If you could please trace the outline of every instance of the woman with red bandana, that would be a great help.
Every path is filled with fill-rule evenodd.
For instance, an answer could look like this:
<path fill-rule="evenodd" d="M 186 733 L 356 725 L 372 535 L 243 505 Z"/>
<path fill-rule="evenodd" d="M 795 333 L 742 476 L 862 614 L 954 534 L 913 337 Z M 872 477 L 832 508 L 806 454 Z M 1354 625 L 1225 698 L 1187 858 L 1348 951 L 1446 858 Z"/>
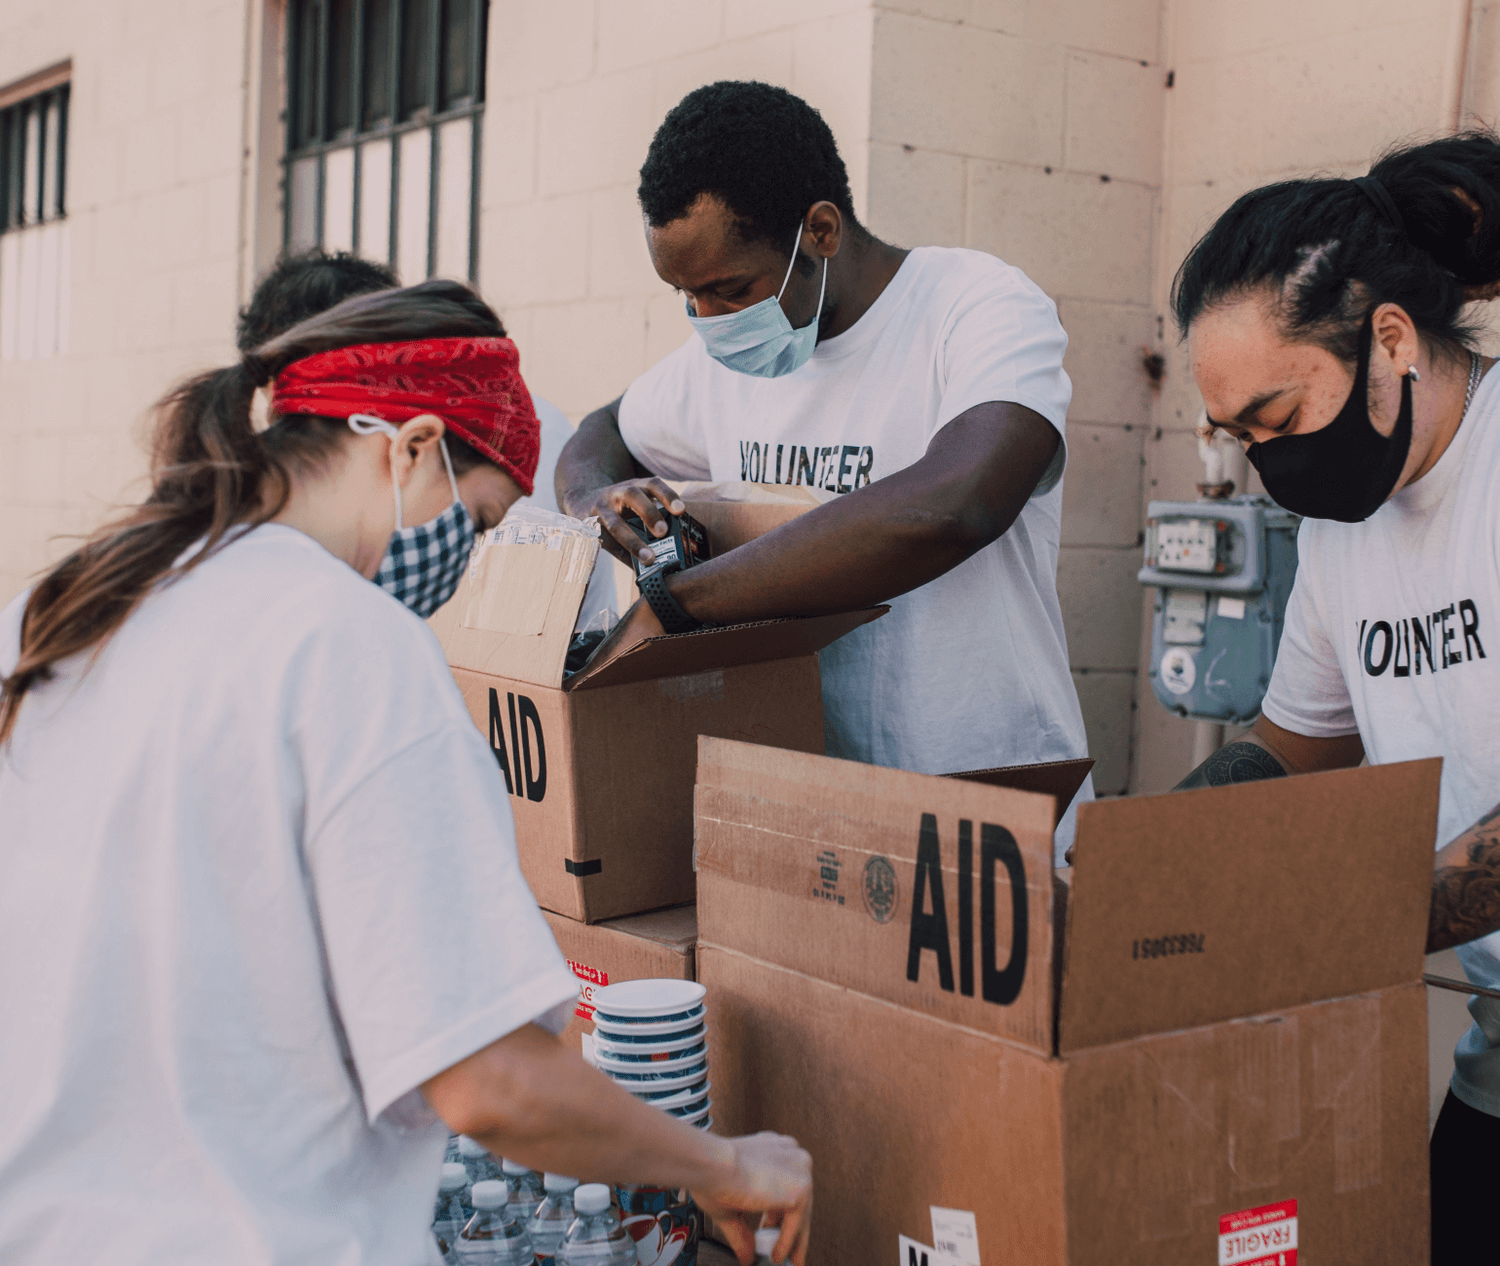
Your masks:
<path fill-rule="evenodd" d="M 452 595 L 474 538 L 530 488 L 538 453 L 536 417 L 512 346 L 487 305 L 457 283 L 435 282 L 352 299 L 270 341 L 242 363 L 181 385 L 159 407 L 149 497 L 72 552 L 0 613 L 0 1193 L 0 1261 L 49 1264 L 88 1250 L 109 1263 L 330 1263 L 416 1266 L 431 1259 L 427 1223 L 449 1128 L 533 1167 L 593 1179 L 690 1187 L 748 1263 L 760 1213 L 784 1228 L 776 1257 L 804 1261 L 810 1193 L 807 1154 L 775 1135 L 729 1140 L 703 1134 L 621 1092 L 555 1040 L 577 991 L 518 869 L 508 798 L 431 633 L 420 619 Z M 272 425 L 257 434 L 249 417 L 254 389 L 274 381 Z"/>

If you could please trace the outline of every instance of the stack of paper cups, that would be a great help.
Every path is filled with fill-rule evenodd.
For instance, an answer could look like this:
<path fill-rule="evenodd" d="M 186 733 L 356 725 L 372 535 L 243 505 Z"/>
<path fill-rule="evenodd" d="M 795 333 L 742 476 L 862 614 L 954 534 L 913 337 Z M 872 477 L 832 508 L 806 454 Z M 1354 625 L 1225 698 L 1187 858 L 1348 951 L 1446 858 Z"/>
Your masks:
<path fill-rule="evenodd" d="M 712 1127 L 703 984 L 675 979 L 649 979 L 612 984 L 595 990 L 593 1061 L 598 1068 L 637 1097 L 703 1130 Z"/>

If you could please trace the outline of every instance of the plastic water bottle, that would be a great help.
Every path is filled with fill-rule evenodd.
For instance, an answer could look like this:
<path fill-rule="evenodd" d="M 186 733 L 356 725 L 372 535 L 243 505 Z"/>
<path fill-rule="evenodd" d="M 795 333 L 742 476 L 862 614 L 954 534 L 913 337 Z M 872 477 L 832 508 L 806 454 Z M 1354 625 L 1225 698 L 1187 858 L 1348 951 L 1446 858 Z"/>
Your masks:
<path fill-rule="evenodd" d="M 528 1224 L 541 1204 L 545 1195 L 542 1175 L 518 1162 L 502 1158 L 501 1168 L 510 1191 L 510 1210 L 523 1226 Z"/>
<path fill-rule="evenodd" d="M 443 1163 L 462 1163 L 462 1158 L 459 1148 L 460 1136 L 450 1133 Z"/>
<path fill-rule="evenodd" d="M 468 1185 L 467 1171 L 461 1163 L 443 1163 L 431 1229 L 444 1259 L 449 1261 L 453 1246 L 473 1211 L 467 1209 L 465 1196 Z"/>
<path fill-rule="evenodd" d="M 491 1154 L 477 1141 L 467 1136 L 459 1136 L 459 1146 L 460 1158 L 468 1172 L 471 1186 L 478 1182 L 503 1179 L 503 1175 L 499 1164 Z"/>
<path fill-rule="evenodd" d="M 771 1255 L 777 1243 L 781 1233 L 779 1227 L 761 1227 L 754 1232 L 754 1242 L 756 1255 L 754 1266 L 773 1266 Z"/>
<path fill-rule="evenodd" d="M 530 1240 L 523 1225 L 510 1214 L 506 1184 L 499 1180 L 487 1180 L 476 1183 L 471 1192 L 475 1213 L 460 1235 L 454 1247 L 453 1261 L 460 1266 L 536 1266 Z"/>
<path fill-rule="evenodd" d="M 569 1228 L 556 1256 L 557 1266 L 637 1266 L 636 1248 L 612 1209 L 611 1188 L 602 1184 L 587 1184 L 577 1188 L 574 1194 L 574 1204 L 577 1216 Z"/>
<path fill-rule="evenodd" d="M 578 1185 L 577 1179 L 549 1173 L 544 1176 L 545 1197 L 527 1227 L 538 1266 L 554 1266 L 558 1249 L 575 1217 L 573 1194 Z"/>

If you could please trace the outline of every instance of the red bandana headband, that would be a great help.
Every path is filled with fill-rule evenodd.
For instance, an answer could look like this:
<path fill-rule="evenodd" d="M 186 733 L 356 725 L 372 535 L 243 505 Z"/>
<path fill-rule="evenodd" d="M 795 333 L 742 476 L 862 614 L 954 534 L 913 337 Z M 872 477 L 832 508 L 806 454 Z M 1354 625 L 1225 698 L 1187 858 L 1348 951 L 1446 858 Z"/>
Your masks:
<path fill-rule="evenodd" d="M 447 338 L 353 345 L 309 356 L 288 364 L 275 379 L 272 410 L 277 416 L 300 414 L 339 419 L 363 412 L 397 425 L 424 413 L 437 414 L 454 433 L 507 472 L 531 496 L 539 455 L 539 424 L 530 394 L 519 372 L 519 355 L 511 339 L 491 338 Z"/>

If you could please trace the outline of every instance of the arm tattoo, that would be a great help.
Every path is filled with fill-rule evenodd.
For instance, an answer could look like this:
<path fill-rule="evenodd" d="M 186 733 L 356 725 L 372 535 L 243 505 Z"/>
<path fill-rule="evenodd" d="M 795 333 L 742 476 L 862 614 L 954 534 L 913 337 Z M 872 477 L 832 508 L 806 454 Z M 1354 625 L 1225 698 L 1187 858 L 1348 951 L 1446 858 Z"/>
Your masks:
<path fill-rule="evenodd" d="M 1226 745 L 1213 754 L 1172 790 L 1183 790 L 1251 782 L 1286 776 L 1286 770 L 1268 750 L 1256 744 L 1244 741 L 1236 741 Z"/>
<path fill-rule="evenodd" d="M 1483 828 L 1500 814 L 1497 809 L 1457 840 L 1464 860 L 1442 864 L 1435 870 L 1428 933 L 1427 952 L 1431 953 L 1471 941 L 1500 928 L 1500 836 Z"/>

